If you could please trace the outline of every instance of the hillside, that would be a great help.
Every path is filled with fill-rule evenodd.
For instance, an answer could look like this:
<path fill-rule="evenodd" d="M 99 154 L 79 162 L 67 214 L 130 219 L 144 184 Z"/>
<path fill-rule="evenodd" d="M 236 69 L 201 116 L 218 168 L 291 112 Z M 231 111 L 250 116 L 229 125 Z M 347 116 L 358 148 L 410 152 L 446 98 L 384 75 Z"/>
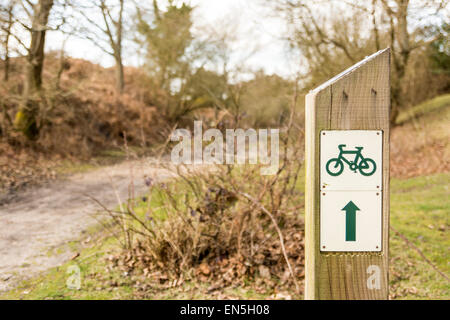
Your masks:
<path fill-rule="evenodd" d="M 14 190 L 24 185 L 56 177 L 58 167 L 64 159 L 76 162 L 86 161 L 102 154 L 107 150 L 120 150 L 125 145 L 145 148 L 161 138 L 160 131 L 163 126 L 160 119 L 155 119 L 155 101 L 158 97 L 158 92 L 145 75 L 143 71 L 130 67 L 125 68 L 126 80 L 126 93 L 119 95 L 115 92 L 114 71 L 81 59 L 66 58 L 62 60 L 53 52 L 46 57 L 43 77 L 45 85 L 43 95 L 38 98 L 43 108 L 38 120 L 42 128 L 38 141 L 30 142 L 12 129 L 12 123 L 19 104 L 23 88 L 22 58 L 11 59 L 10 79 L 7 83 L 0 81 L 0 104 L 3 110 L 0 117 L 0 193 Z M 159 121 L 156 127 L 155 121 Z"/>
<path fill-rule="evenodd" d="M 147 144 L 142 135 L 151 136 L 155 101 L 156 94 L 144 72 L 132 67 L 125 68 L 126 80 L 126 91 L 123 95 L 116 94 L 114 79 L 114 70 L 104 68 L 85 60 L 69 58 L 60 59 L 55 53 L 51 53 L 46 57 L 43 76 L 44 92 L 38 99 L 43 106 L 39 118 L 39 124 L 43 131 L 36 144 L 38 149 L 50 153 L 57 153 L 64 156 L 75 156 L 92 155 L 98 149 L 122 144 L 125 135 L 131 144 Z M 6 107 L 6 113 L 2 114 L 1 127 L 8 127 L 20 102 L 23 86 L 22 58 L 17 58 L 12 60 L 10 79 L 7 83 L 1 81 L 0 90 L 0 103 Z M 27 144 L 13 134 L 7 137 L 18 145 Z M 4 134 L 8 133 L 3 129 Z"/>
<path fill-rule="evenodd" d="M 401 178 L 412 177 L 450 171 L 450 131 L 449 127 L 450 119 L 450 95 L 446 94 L 435 98 L 425 102 L 407 111 L 400 115 L 401 124 L 393 129 L 391 135 L 391 176 Z"/>

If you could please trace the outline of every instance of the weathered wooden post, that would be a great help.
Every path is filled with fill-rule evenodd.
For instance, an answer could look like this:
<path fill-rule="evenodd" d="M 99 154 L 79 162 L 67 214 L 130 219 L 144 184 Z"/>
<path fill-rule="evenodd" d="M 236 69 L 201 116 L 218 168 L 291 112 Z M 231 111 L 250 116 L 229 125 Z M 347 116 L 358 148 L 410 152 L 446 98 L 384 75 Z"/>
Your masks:
<path fill-rule="evenodd" d="M 385 49 L 370 56 L 310 92 L 306 97 L 306 195 L 305 216 L 306 230 L 306 276 L 305 299 L 388 299 L 389 183 L 389 136 L 390 86 L 390 49 Z"/>

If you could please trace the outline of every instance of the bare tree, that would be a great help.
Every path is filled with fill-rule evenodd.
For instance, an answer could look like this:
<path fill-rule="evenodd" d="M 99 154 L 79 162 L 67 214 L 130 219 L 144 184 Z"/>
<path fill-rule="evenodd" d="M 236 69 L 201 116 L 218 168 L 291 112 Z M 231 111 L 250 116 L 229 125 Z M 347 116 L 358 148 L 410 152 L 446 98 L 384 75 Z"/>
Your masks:
<path fill-rule="evenodd" d="M 329 6 L 335 5 L 332 9 L 327 6 L 327 9 L 322 6 L 325 2 L 315 3 L 299 0 L 278 0 L 277 7 L 284 20 L 288 22 L 288 29 L 289 31 L 287 39 L 292 47 L 299 50 L 300 54 L 304 57 L 308 68 L 308 83 L 303 83 L 307 87 L 313 87 L 318 85 L 333 75 L 337 74 L 345 68 L 363 58 L 373 49 L 368 47 L 363 35 L 360 31 L 365 21 L 362 19 L 361 15 L 349 15 L 336 14 L 328 16 L 326 14 L 326 10 L 333 10 L 338 13 L 342 8 L 337 8 L 335 3 L 328 3 Z"/>
<path fill-rule="evenodd" d="M 28 61 L 27 67 L 25 87 L 25 96 L 32 93 L 37 90 L 40 90 L 42 86 L 42 73 L 44 58 L 45 58 L 44 51 L 46 32 L 48 29 L 47 25 L 50 12 L 53 5 L 53 0 L 39 0 L 39 2 L 33 6 L 32 26 L 30 30 L 31 34 L 31 42 L 28 50 L 27 63 Z"/>
<path fill-rule="evenodd" d="M 24 31 L 28 33 L 29 37 L 29 45 L 26 44 L 27 41 L 22 38 L 19 32 L 10 34 L 24 51 L 26 56 L 25 73 L 25 80 L 23 94 L 23 101 L 15 117 L 14 124 L 16 128 L 25 134 L 28 138 L 32 139 L 36 138 L 39 132 L 37 121 L 37 116 L 39 112 L 39 104 L 33 96 L 40 94 L 42 87 L 42 73 L 45 55 L 44 50 L 46 34 L 50 28 L 48 25 L 50 12 L 54 4 L 54 0 L 38 0 L 34 2 L 30 0 L 17 1 L 21 11 L 20 16 L 14 18 L 14 22 L 20 25 Z"/>
<path fill-rule="evenodd" d="M 331 65 L 336 65 L 342 68 L 354 63 L 369 53 L 378 50 L 384 46 L 391 46 L 393 67 L 391 123 L 394 125 L 399 112 L 399 107 L 404 104 L 401 88 L 412 52 L 433 42 L 441 35 L 437 34 L 431 37 L 424 36 L 420 24 L 410 22 L 414 19 L 423 19 L 427 11 L 434 18 L 438 17 L 438 13 L 448 6 L 448 0 L 441 1 L 429 0 L 369 0 L 357 1 L 345 0 L 317 1 L 313 2 L 302 0 L 277 0 L 277 7 L 288 19 L 292 31 L 289 40 L 295 47 L 299 48 L 302 54 L 306 58 L 311 69 L 317 74 L 322 74 L 323 78 L 316 75 L 315 78 L 323 80 L 336 72 Z M 338 61 L 347 60 L 343 66 Z M 331 13 L 327 19 L 325 12 Z"/>
<path fill-rule="evenodd" d="M 377 23 L 377 19 L 376 8 L 382 11 L 382 15 L 387 16 L 388 24 L 387 28 L 388 38 L 388 44 L 391 49 L 391 53 L 394 70 L 394 76 L 392 79 L 392 94 L 391 123 L 395 124 L 397 118 L 399 113 L 399 108 L 405 103 L 401 91 L 401 83 L 405 78 L 406 72 L 411 55 L 413 51 L 429 44 L 439 38 L 441 34 L 436 34 L 431 37 L 418 37 L 421 31 L 417 27 L 412 30 L 407 29 L 411 26 L 410 21 L 412 15 L 419 11 L 431 10 L 431 15 L 434 16 L 448 5 L 448 1 L 440 1 L 396 0 L 371 0 L 372 11 L 368 12 L 371 17 L 373 23 L 375 36 L 375 43 L 378 50 L 380 47 L 380 40 L 378 32 L 381 23 Z M 344 1 L 348 4 L 350 2 Z"/>
<path fill-rule="evenodd" d="M 85 25 L 81 27 L 80 36 L 88 39 L 99 48 L 114 59 L 116 71 L 116 88 L 119 93 L 123 93 L 125 85 L 124 77 L 123 54 L 124 23 L 125 5 L 125 0 L 117 0 L 113 1 L 101 0 L 93 0 L 90 5 L 82 5 L 76 2 L 74 6 L 85 21 Z"/>
<path fill-rule="evenodd" d="M 0 19 L 1 29 L 4 33 L 4 39 L 3 43 L 4 49 L 4 80 L 6 83 L 9 79 L 10 59 L 10 44 L 9 44 L 11 36 L 13 24 L 14 24 L 13 16 L 13 12 L 15 3 L 14 1 L 10 1 L 5 7 L 0 7 L 0 12 L 1 14 Z"/>

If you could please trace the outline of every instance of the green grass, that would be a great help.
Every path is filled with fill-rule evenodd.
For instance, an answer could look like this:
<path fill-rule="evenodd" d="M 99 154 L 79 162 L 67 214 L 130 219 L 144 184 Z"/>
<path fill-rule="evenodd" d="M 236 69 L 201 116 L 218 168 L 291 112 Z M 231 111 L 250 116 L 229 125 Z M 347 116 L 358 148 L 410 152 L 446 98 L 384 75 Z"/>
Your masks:
<path fill-rule="evenodd" d="M 92 164 L 83 162 L 75 162 L 68 160 L 61 160 L 55 170 L 58 175 L 71 175 L 79 173 L 84 173 L 95 169 L 99 167 Z"/>
<path fill-rule="evenodd" d="M 118 148 L 114 149 L 106 149 L 100 151 L 89 160 L 72 160 L 64 159 L 59 161 L 55 169 L 58 175 L 70 175 L 79 173 L 83 173 L 97 169 L 102 166 L 114 165 L 126 160 L 127 158 L 127 154 L 125 150 Z M 145 148 L 139 147 L 131 146 L 128 148 L 131 158 L 135 156 L 141 156 L 145 155 L 150 154 L 150 148 Z"/>
<path fill-rule="evenodd" d="M 450 173 L 444 173 L 431 176 L 413 178 L 405 180 L 393 180 L 391 184 L 391 226 L 404 235 L 416 246 L 422 251 L 424 255 L 444 273 L 450 276 L 450 269 L 448 253 L 450 249 L 450 238 L 448 234 L 450 218 Z M 395 233 L 391 232 L 391 277 L 391 290 L 398 298 L 407 299 L 450 299 L 450 284 L 441 276 L 399 237 Z"/>
<path fill-rule="evenodd" d="M 0 295 L 0 299 L 130 299 L 141 298 L 134 286 L 141 280 L 138 276 L 126 275 L 115 269 L 107 271 L 108 262 L 106 258 L 119 250 L 119 243 L 115 238 L 104 235 L 92 242 L 96 244 L 83 250 L 81 245 L 71 244 L 73 250 L 81 252 L 80 257 L 31 280 L 25 281 L 15 289 Z M 393 179 L 391 183 L 391 225 L 405 236 L 421 250 L 443 273 L 450 274 L 448 254 L 450 247 L 450 239 L 448 235 L 450 204 L 450 173 L 444 173 L 435 175 L 402 180 Z M 390 250 L 391 261 L 390 284 L 391 295 L 396 299 L 450 299 L 450 284 L 444 279 L 401 239 L 391 231 Z M 210 283 L 194 282 L 190 281 L 172 289 L 153 283 L 144 296 L 151 299 L 205 299 L 219 297 L 206 293 Z M 261 292 L 253 283 L 249 282 L 238 287 L 221 289 L 219 293 L 229 297 L 244 299 L 263 299 L 271 295 L 271 292 Z M 67 270 L 72 265 L 77 265 L 81 270 L 82 281 L 80 290 L 69 289 L 66 284 L 68 277 Z M 163 199 L 155 196 L 152 205 L 157 206 Z M 92 229 L 89 233 L 99 233 L 97 229 Z M 303 185 L 302 180 L 299 186 Z"/>
<path fill-rule="evenodd" d="M 60 300 L 98 300 L 121 299 L 136 299 L 142 297 L 136 294 L 136 286 L 144 279 L 140 276 L 127 275 L 115 269 L 108 269 L 107 257 L 111 254 L 118 252 L 118 241 L 112 237 L 106 237 L 94 247 L 82 251 L 81 255 L 75 261 L 71 261 L 40 276 L 23 282 L 15 289 L 0 295 L 0 299 L 49 300 L 55 299 Z M 207 291 L 211 284 L 206 282 L 195 283 L 188 281 L 179 286 L 175 287 L 156 285 L 146 291 L 146 299 L 168 300 L 173 299 L 208 299 Z M 246 287 L 226 288 L 221 292 L 229 297 L 245 299 L 261 299 L 268 296 L 254 291 L 249 283 Z M 67 282 L 70 276 L 68 272 L 71 266 L 79 266 L 81 273 L 81 289 L 68 289 Z"/>
<path fill-rule="evenodd" d="M 413 119 L 415 119 L 426 114 L 438 111 L 450 106 L 450 94 L 445 94 L 426 101 L 418 105 L 406 110 L 402 111 L 399 115 L 396 121 L 397 124 L 402 124 L 407 122 Z"/>

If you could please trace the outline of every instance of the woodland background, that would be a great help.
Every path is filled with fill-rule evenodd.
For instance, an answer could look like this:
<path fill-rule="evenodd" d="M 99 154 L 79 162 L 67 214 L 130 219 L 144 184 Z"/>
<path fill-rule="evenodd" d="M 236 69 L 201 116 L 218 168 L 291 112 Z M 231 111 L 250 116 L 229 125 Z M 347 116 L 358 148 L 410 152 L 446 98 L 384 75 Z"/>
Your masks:
<path fill-rule="evenodd" d="M 153 198 L 147 196 L 120 210 L 119 219 L 113 210 L 108 211 L 123 232 L 119 242 L 123 251 L 108 256 L 106 264 L 123 272 L 139 272 L 146 280 L 133 280 L 132 298 L 158 295 L 158 285 L 179 287 L 187 280 L 213 283 L 202 289 L 228 297 L 243 296 L 236 293 L 224 293 L 223 289 L 246 283 L 264 296 L 279 298 L 274 291 L 284 288 L 296 292 L 292 297 L 301 297 L 303 282 L 303 198 L 304 98 L 308 91 L 371 54 L 386 47 L 391 47 L 392 85 L 391 118 L 391 174 L 393 178 L 393 221 L 402 233 L 394 240 L 392 297 L 448 297 L 448 279 L 440 284 L 439 275 L 416 279 L 411 286 L 408 273 L 416 267 L 414 258 L 402 256 L 401 243 L 406 232 L 408 247 L 426 251 L 426 243 L 440 244 L 429 252 L 433 257 L 432 269 L 449 269 L 445 257 L 448 240 L 449 123 L 450 89 L 449 2 L 445 0 L 367 0 L 361 1 L 253 0 L 265 8 L 257 18 L 263 27 L 266 20 L 275 17 L 283 21 L 283 33 L 273 31 L 274 39 L 283 41 L 286 51 L 299 68 L 288 77 L 252 67 L 247 60 L 263 49 L 249 46 L 236 58 L 237 27 L 233 19 L 222 19 L 193 30 L 196 7 L 187 1 L 81 0 L 0 0 L 0 201 L 26 188 L 67 175 L 67 166 L 90 164 L 103 165 L 130 158 L 154 156 L 162 151 L 173 128 L 192 128 L 194 120 L 203 120 L 207 128 L 282 128 L 283 159 L 280 172 L 273 178 L 258 177 L 256 168 L 221 168 L 217 174 L 192 176 L 170 185 L 148 183 Z M 114 66 L 106 68 L 89 60 L 73 58 L 65 46 L 76 39 L 88 40 L 112 59 Z M 424 225 L 425 231 L 434 230 L 428 242 L 422 239 L 400 213 L 408 212 Z M 95 276 L 93 286 L 129 288 L 130 283 L 112 276 Z M 63 39 L 58 50 L 47 50 L 49 33 L 59 33 Z M 64 296 L 81 297 L 49 285 L 50 292 L 37 291 L 35 298 L 46 297 L 55 290 Z M 139 63 L 126 65 L 128 56 L 134 56 Z M 123 217 L 127 218 L 133 227 L 125 230 Z M 55 271 L 49 274 L 53 282 L 61 276 Z M 187 221 L 195 223 L 191 232 L 186 226 Z M 414 203 L 422 197 L 431 203 Z M 128 297 L 130 290 L 126 289 L 120 297 Z M 442 188 L 428 195 L 432 188 Z"/>

